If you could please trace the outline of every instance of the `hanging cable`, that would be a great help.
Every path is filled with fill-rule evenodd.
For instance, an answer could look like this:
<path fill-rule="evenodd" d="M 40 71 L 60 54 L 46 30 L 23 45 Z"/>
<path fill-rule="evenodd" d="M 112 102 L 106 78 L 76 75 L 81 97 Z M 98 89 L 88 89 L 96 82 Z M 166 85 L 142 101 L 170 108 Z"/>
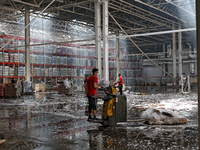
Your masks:
<path fill-rule="evenodd" d="M 129 37 L 128 37 L 132 43 L 136 46 L 141 53 L 149 60 L 157 67 L 162 71 L 167 74 L 171 77 L 173 78 L 173 76 L 164 70 L 159 66 L 151 59 L 145 54 L 133 40 Z M 108 13 L 115 22 L 124 33 L 124 35 L 125 33 L 127 37 L 128 35 L 125 31 L 121 26 L 110 13 L 109 11 Z"/>
<path fill-rule="evenodd" d="M 12 41 L 15 37 L 29 26 L 30 26 L 31 23 L 41 14 L 56 0 L 52 0 L 51 3 L 50 3 L 37 15 L 31 20 L 31 22 L 22 29 L 12 38 L 4 45 L 0 48 L 0 50 L 1 50 Z"/>

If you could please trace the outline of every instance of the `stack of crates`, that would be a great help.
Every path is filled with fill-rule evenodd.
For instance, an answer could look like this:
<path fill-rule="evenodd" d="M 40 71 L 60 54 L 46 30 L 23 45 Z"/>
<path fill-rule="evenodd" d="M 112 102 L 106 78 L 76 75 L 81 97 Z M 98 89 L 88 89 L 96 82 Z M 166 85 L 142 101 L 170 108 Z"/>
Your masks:
<path fill-rule="evenodd" d="M 0 86 L 0 97 L 3 97 L 4 95 L 4 87 L 2 86 Z"/>

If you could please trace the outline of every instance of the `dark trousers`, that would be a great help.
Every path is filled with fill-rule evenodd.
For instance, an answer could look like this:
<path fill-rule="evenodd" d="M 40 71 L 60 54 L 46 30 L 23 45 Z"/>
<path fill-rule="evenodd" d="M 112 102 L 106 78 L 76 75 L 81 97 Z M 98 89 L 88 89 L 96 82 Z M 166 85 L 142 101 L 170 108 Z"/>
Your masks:
<path fill-rule="evenodd" d="M 88 96 L 89 104 L 89 112 L 91 115 L 92 109 L 94 110 L 98 109 L 96 107 L 96 103 L 97 103 L 95 98 L 91 97 L 93 96 Z"/>
<path fill-rule="evenodd" d="M 123 88 L 122 84 L 119 84 L 119 87 L 120 95 L 122 95 L 122 86 Z"/>

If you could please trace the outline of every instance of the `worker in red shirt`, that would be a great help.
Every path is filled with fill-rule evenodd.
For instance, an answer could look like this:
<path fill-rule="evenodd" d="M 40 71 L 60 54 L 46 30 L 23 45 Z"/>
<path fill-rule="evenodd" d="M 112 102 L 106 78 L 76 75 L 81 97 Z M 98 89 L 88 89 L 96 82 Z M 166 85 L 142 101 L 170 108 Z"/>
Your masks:
<path fill-rule="evenodd" d="M 85 84 L 88 88 L 87 94 L 89 102 L 89 115 L 88 120 L 93 120 L 91 119 L 98 120 L 96 116 L 96 109 L 97 111 L 96 104 L 96 100 L 93 96 L 97 95 L 96 90 L 97 89 L 101 89 L 101 87 L 97 86 L 98 80 L 97 75 L 99 71 L 97 68 L 94 68 L 92 71 L 93 74 Z M 91 117 L 91 114 L 93 108 L 93 112 L 94 118 Z"/>
<path fill-rule="evenodd" d="M 119 79 L 118 84 L 119 82 L 119 87 L 120 95 L 122 95 L 123 80 L 121 74 L 119 74 Z"/>

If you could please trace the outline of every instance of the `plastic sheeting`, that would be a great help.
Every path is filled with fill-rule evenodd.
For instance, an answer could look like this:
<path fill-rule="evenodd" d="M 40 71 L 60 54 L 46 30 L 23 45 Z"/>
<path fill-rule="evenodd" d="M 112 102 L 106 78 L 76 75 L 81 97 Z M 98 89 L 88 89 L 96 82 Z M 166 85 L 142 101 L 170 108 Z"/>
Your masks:
<path fill-rule="evenodd" d="M 177 124 L 182 124 L 187 123 L 187 119 L 179 115 L 173 111 L 168 109 L 161 109 L 149 108 L 145 111 L 143 113 L 142 111 L 141 118 L 148 122 L 148 124 L 155 124 L 159 125 L 163 124 L 167 125 L 168 123 L 168 125 Z"/>
<path fill-rule="evenodd" d="M 71 81 L 68 81 L 66 78 L 64 81 L 65 88 L 68 89 L 73 85 Z"/>

